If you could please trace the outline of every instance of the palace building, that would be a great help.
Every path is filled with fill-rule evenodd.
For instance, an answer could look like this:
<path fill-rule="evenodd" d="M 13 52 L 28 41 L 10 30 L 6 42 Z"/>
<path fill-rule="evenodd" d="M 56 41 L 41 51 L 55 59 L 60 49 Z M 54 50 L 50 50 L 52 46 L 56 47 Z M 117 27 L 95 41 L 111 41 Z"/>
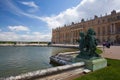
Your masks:
<path fill-rule="evenodd" d="M 89 20 L 85 21 L 83 18 L 80 23 L 76 23 L 72 22 L 72 24 L 67 26 L 66 25 L 62 27 L 59 27 L 55 29 L 52 29 L 52 43 L 59 44 L 78 44 L 77 41 L 79 38 L 79 33 L 82 32 L 86 32 L 89 28 L 93 28 L 94 29 L 96 33 L 96 37 L 99 41 L 101 43 L 105 41 L 110 41 L 114 43 L 120 44 L 120 12 L 116 12 L 114 9 L 111 13 L 111 14 L 99 17 L 95 15 L 94 18 L 94 19 Z"/>

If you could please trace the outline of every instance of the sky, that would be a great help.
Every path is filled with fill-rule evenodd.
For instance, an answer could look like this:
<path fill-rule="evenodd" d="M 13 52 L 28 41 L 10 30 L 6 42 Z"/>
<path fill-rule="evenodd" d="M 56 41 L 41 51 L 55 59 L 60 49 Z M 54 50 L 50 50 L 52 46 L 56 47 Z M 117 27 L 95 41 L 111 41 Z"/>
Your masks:
<path fill-rule="evenodd" d="M 104 17 L 106 13 L 109 14 L 110 14 L 112 10 L 116 10 L 118 13 L 120 10 L 120 0 L 0 0 L 0 41 L 51 41 L 52 33 L 52 29 L 56 29 L 55 28 L 64 26 L 66 23 L 66 25 L 70 25 L 72 22 L 76 23 L 80 22 L 83 17 L 86 20 L 92 19 L 94 16 L 95 15 L 99 15 L 97 16 L 103 15 Z"/>

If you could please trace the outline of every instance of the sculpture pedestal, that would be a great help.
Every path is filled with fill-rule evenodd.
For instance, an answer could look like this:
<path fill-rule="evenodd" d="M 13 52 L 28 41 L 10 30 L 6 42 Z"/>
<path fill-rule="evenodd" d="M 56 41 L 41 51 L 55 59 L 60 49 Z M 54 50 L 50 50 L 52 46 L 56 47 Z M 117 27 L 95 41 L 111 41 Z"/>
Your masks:
<path fill-rule="evenodd" d="M 84 60 L 85 62 L 85 67 L 93 71 L 103 68 L 107 66 L 107 60 L 103 58 L 99 58 L 99 59 L 88 60 Z"/>
<path fill-rule="evenodd" d="M 76 62 L 81 61 L 85 62 L 85 68 L 89 69 L 93 71 L 98 70 L 107 66 L 107 60 L 105 58 L 101 58 L 89 59 L 84 59 L 76 58 L 75 61 L 78 61 Z"/>

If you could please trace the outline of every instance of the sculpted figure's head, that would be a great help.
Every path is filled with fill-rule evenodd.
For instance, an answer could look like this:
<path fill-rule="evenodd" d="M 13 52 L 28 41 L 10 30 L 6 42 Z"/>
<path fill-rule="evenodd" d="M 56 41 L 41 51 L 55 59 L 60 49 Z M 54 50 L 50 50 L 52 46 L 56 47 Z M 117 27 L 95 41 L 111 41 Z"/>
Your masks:
<path fill-rule="evenodd" d="M 94 35 L 96 34 L 94 30 L 91 28 L 89 28 L 87 34 Z"/>

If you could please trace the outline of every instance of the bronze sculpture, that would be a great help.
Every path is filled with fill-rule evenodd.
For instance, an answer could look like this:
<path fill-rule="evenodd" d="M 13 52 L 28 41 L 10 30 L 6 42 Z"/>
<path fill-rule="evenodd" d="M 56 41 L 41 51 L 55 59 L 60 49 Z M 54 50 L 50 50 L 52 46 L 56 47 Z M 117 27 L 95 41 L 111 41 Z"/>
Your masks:
<path fill-rule="evenodd" d="M 91 28 L 89 29 L 88 30 L 86 35 L 82 32 L 80 32 L 80 36 L 79 45 L 80 53 L 77 57 L 79 58 L 92 59 L 90 58 L 101 57 L 95 52 L 97 44 L 97 39 L 95 38 L 95 34 L 96 35 L 94 30 Z"/>

